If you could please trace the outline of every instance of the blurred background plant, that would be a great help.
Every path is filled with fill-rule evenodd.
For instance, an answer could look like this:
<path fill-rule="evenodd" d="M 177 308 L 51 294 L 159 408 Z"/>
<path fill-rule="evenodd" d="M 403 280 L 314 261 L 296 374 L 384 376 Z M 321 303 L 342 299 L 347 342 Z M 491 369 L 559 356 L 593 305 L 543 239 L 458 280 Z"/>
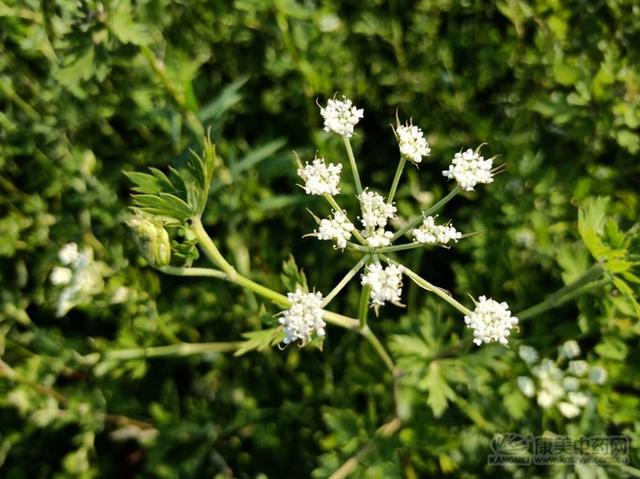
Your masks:
<path fill-rule="evenodd" d="M 347 470 L 359 477 L 481 476 L 487 474 L 509 477 L 625 477 L 638 474 L 640 437 L 640 376 L 638 284 L 640 169 L 640 7 L 634 0 L 453 2 L 448 0 L 351 2 L 120 0 L 0 0 L 0 465 L 5 477 L 327 477 L 351 457 Z M 407 216 L 443 195 L 441 173 L 460 146 L 488 142 L 487 155 L 500 154 L 508 170 L 480 195 L 464 193 L 446 206 L 459 230 L 480 232 L 447 252 L 412 252 L 411 267 L 457 295 L 484 293 L 505 299 L 516 313 L 529 308 L 586 273 L 592 275 L 572 300 L 551 311 L 553 297 L 522 325 L 516 338 L 551 359 L 568 338 L 577 341 L 588 364 L 606 370 L 606 383 L 591 388 L 593 403 L 572 420 L 527 398 L 516 379 L 527 374 L 517 346 L 470 348 L 462 322 L 414 286 L 407 286 L 407 310 L 388 310 L 370 326 L 392 340 L 392 355 L 413 377 L 397 392 L 401 424 L 394 422 L 389 379 L 370 349 L 348 332 L 332 331 L 324 352 L 291 348 L 234 356 L 221 353 L 157 359 L 113 353 L 188 342 L 240 341 L 242 332 L 270 325 L 271 317 L 258 299 L 221 282 L 160 276 L 141 258 L 126 226 L 129 185 L 123 171 L 184 166 L 190 148 L 200 152 L 202 135 L 209 127 L 223 165 L 214 180 L 203 222 L 241 272 L 251 271 L 263 282 L 281 290 L 280 265 L 292 252 L 313 285 L 331 285 L 349 268 L 345 259 L 319 242 L 301 238 L 313 225 L 296 178 L 292 150 L 309 159 L 317 150 L 330 161 L 343 159 L 341 141 L 321 132 L 315 100 L 345 92 L 366 112 L 354 141 L 364 182 L 380 188 L 389 184 L 398 158 L 389 123 L 397 110 L 425 130 L 433 152 L 418 170 L 411 169 L 395 195 L 400 214 Z M 576 435 L 625 434 L 631 438 L 631 467 L 496 468 L 486 465 L 490 441 L 495 433 L 541 434 L 546 431 Z M 72 242 L 90 259 L 92 286 L 61 308 L 61 250 Z M 193 260 L 193 238 L 179 230 L 172 232 L 173 247 Z M 355 289 L 336 303 L 346 310 L 358 307 Z"/>

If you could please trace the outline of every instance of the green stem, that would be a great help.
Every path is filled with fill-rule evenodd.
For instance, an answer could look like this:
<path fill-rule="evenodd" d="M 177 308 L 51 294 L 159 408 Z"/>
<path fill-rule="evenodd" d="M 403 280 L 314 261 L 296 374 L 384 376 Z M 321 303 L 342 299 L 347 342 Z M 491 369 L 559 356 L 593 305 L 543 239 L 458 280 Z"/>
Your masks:
<path fill-rule="evenodd" d="M 132 348 L 112 351 L 108 351 L 103 353 L 93 353 L 83 356 L 84 360 L 90 364 L 94 364 L 101 360 L 130 360 L 147 358 L 168 357 L 183 357 L 201 354 L 214 353 L 223 353 L 236 351 L 244 342 L 212 342 L 210 343 L 182 343 L 164 346 Z"/>
<path fill-rule="evenodd" d="M 422 288 L 437 295 L 439 297 L 465 315 L 471 314 L 471 311 L 452 297 L 444 290 L 432 284 L 411 270 L 403 266 L 401 266 L 404 273 L 406 275 L 416 284 Z M 390 262 L 387 257 L 383 257 L 385 261 Z"/>
<path fill-rule="evenodd" d="M 369 258 L 368 256 L 363 256 L 351 269 L 344 277 L 323 300 L 322 307 L 326 307 L 335 297 L 351 280 L 358 272 L 362 268 Z"/>
<path fill-rule="evenodd" d="M 362 192 L 362 187 L 354 155 L 349 138 L 347 136 L 343 136 L 343 140 L 351 166 L 353 176 L 356 189 L 357 195 L 360 196 Z"/>
<path fill-rule="evenodd" d="M 383 361 L 394 377 L 399 373 L 392 359 L 385 349 L 384 347 L 377 337 L 369 327 L 370 326 L 366 325 L 360 329 L 360 333 L 373 347 L 376 352 L 380 357 Z"/>
<path fill-rule="evenodd" d="M 328 194 L 323 195 L 326 200 L 335 211 L 343 213 L 348 219 L 348 215 L 346 213 L 337 202 L 334 197 Z M 365 245 L 366 242 L 360 233 L 356 228 L 352 234 L 361 244 Z"/>
<path fill-rule="evenodd" d="M 425 217 L 433 214 L 437 212 L 452 199 L 462 190 L 457 185 L 452 191 L 429 208 L 425 210 L 419 215 L 410 220 L 406 225 L 396 232 L 392 239 L 392 242 L 396 240 L 421 223 Z"/>
<path fill-rule="evenodd" d="M 392 203 L 396 193 L 397 187 L 403 171 L 404 167 L 406 163 L 406 159 L 402 156 L 401 156 L 392 184 L 387 200 L 387 203 L 390 204 Z"/>
<path fill-rule="evenodd" d="M 355 319 L 336 313 L 324 310 L 323 311 L 323 319 L 329 323 L 339 326 L 343 328 L 357 331 L 359 328 L 359 322 Z"/>
<path fill-rule="evenodd" d="M 208 268 L 188 267 L 190 268 L 169 266 L 154 266 L 154 268 L 163 273 L 176 276 L 191 277 L 212 277 L 227 280 L 228 276 L 222 271 L 214 269 Z"/>
<path fill-rule="evenodd" d="M 371 289 L 370 285 L 365 285 L 362 289 L 360 299 L 358 316 L 360 327 L 363 328 L 367 327 L 367 320 L 369 308 L 369 298 Z"/>
<path fill-rule="evenodd" d="M 516 314 L 520 321 L 531 318 L 549 310 L 559 306 L 588 290 L 605 285 L 609 282 L 609 278 L 603 278 L 597 281 L 603 274 L 603 268 L 598 264 L 594 264 L 573 282 L 561 288 L 541 302 Z"/>
<path fill-rule="evenodd" d="M 400 251 L 421 248 L 426 245 L 418 242 L 414 242 L 412 243 L 404 244 L 388 246 L 382 247 L 375 250 L 378 253 L 382 253 Z"/>
<path fill-rule="evenodd" d="M 233 266 L 227 262 L 209 236 L 206 232 L 199 217 L 192 218 L 192 229 L 198 241 L 209 259 L 226 273 L 231 281 L 235 282 L 235 278 L 238 274 Z"/>
<path fill-rule="evenodd" d="M 192 224 L 193 230 L 200 245 L 204 252 L 213 262 L 217 264 L 226 272 L 225 268 L 230 269 L 232 273 L 227 273 L 227 280 L 231 282 L 247 289 L 261 296 L 282 307 L 287 308 L 291 306 L 291 303 L 287 297 L 253 281 L 237 272 L 222 256 L 211 239 L 203 228 L 199 219 L 194 219 Z M 323 319 L 332 324 L 348 329 L 357 329 L 359 325 L 358 321 L 352 318 L 325 310 L 323 313 Z"/>

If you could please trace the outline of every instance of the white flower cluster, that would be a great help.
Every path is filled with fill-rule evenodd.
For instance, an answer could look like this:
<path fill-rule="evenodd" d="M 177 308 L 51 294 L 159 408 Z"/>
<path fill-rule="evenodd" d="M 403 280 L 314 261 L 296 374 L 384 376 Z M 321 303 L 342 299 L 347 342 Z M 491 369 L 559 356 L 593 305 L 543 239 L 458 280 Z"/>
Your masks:
<path fill-rule="evenodd" d="M 526 345 L 521 345 L 518 351 L 520 358 L 526 363 L 530 365 L 537 363 L 539 359 L 539 355 L 536 349 L 530 346 Z"/>
<path fill-rule="evenodd" d="M 355 227 L 349 220 L 346 214 L 342 211 L 333 211 L 333 217 L 329 219 L 322 219 L 317 230 L 314 232 L 318 239 L 325 240 L 335 241 L 335 248 L 345 249 L 347 242 L 351 237 Z"/>
<path fill-rule="evenodd" d="M 454 179 L 463 190 L 470 191 L 474 190 L 475 185 L 479 183 L 490 183 L 494 180 L 491 172 L 493 161 L 491 158 L 486 160 L 481 156 L 477 150 L 468 149 L 463 152 L 456 153 L 448 170 L 442 172 L 444 176 L 450 179 Z"/>
<path fill-rule="evenodd" d="M 363 231 L 362 234 L 366 241 L 367 245 L 373 248 L 378 248 L 390 245 L 393 237 L 393 233 L 391 231 L 387 231 L 382 228 L 378 228 L 372 232 Z"/>
<path fill-rule="evenodd" d="M 306 163 L 304 167 L 298 169 L 297 174 L 304 180 L 305 184 L 303 188 L 307 194 L 314 195 L 321 195 L 328 194 L 333 196 L 339 194 L 339 186 L 340 176 L 342 168 L 342 164 L 326 164 L 324 158 L 315 158 L 312 163 Z"/>
<path fill-rule="evenodd" d="M 334 132 L 341 136 L 350 137 L 353 135 L 355 125 L 363 118 L 363 109 L 359 109 L 353 105 L 352 101 L 343 96 L 343 100 L 329 99 L 325 108 L 320 107 L 320 112 L 324 120 L 324 130 L 328 132 Z"/>
<path fill-rule="evenodd" d="M 398 140 L 400 152 L 403 157 L 416 164 L 421 163 L 422 157 L 430 155 L 431 149 L 421 129 L 416 126 L 408 124 L 409 125 L 401 125 L 396 128 L 396 133 Z"/>
<path fill-rule="evenodd" d="M 62 317 L 75 306 L 84 302 L 103 288 L 103 280 L 100 271 L 100 265 L 93 260 L 93 252 L 89 249 L 80 252 L 77 243 L 68 243 L 58 251 L 58 259 L 63 266 L 56 266 L 52 270 L 49 278 L 52 285 L 64 287 L 58 296 L 56 315 Z"/>
<path fill-rule="evenodd" d="M 464 317 L 465 324 L 474 331 L 474 342 L 477 346 L 483 343 L 498 342 L 502 344 L 507 344 L 512 328 L 518 324 L 518 318 L 511 316 L 510 310 L 506 302 L 499 303 L 492 299 L 488 299 L 484 296 L 480 296 L 476 305 L 474 311 Z"/>
<path fill-rule="evenodd" d="M 287 296 L 292 305 L 289 308 L 281 313 L 279 321 L 283 326 L 284 334 L 285 332 L 284 344 L 289 344 L 293 342 L 299 341 L 301 346 L 307 343 L 313 338 L 314 334 L 321 337 L 325 335 L 325 323 L 322 317 L 322 294 L 318 292 L 314 293 L 305 293 L 299 288 L 294 292 L 289 292 Z"/>
<path fill-rule="evenodd" d="M 387 224 L 389 219 L 394 218 L 396 211 L 396 207 L 392 204 L 388 204 L 381 195 L 375 192 L 365 189 L 359 197 L 361 206 L 362 215 L 360 219 L 363 226 L 368 229 L 373 229 L 377 227 L 384 228 Z"/>
<path fill-rule="evenodd" d="M 415 241 L 425 244 L 448 244 L 451 240 L 456 242 L 463 236 L 451 224 L 441 225 L 435 225 L 435 217 L 431 216 L 425 217 L 421 226 L 413 230 L 412 233 Z"/>
<path fill-rule="evenodd" d="M 364 286 L 370 286 L 371 290 L 370 294 L 371 304 L 376 308 L 383 305 L 388 301 L 396 305 L 401 305 L 402 283 L 402 267 L 394 264 L 384 267 L 378 263 L 367 264 L 365 272 L 361 277 L 361 284 Z"/>
<path fill-rule="evenodd" d="M 581 355 L 581 350 L 579 344 L 574 340 L 568 340 L 559 347 L 559 353 L 562 358 L 572 359 L 577 357 Z"/>
<path fill-rule="evenodd" d="M 545 410 L 555 406 L 562 415 L 570 419 L 579 416 L 584 408 L 591 402 L 590 396 L 581 390 L 585 385 L 585 377 L 590 368 L 589 382 L 602 385 L 606 379 L 606 370 L 597 366 L 591 368 L 585 360 L 575 360 L 569 361 L 567 369 L 562 370 L 555 361 L 546 358 L 538 363 L 539 356 L 536 350 L 530 346 L 522 345 L 519 350 L 520 356 L 530 368 L 532 377 L 528 376 L 517 376 L 517 385 L 525 396 L 531 398 L 536 397 L 537 404 Z M 562 345 L 559 349 L 560 360 L 567 358 L 567 350 L 576 353 L 576 342 L 572 340 Z M 594 381 L 592 376 L 598 376 L 599 381 Z M 580 353 L 578 349 L 577 355 L 570 357 L 577 357 Z"/>

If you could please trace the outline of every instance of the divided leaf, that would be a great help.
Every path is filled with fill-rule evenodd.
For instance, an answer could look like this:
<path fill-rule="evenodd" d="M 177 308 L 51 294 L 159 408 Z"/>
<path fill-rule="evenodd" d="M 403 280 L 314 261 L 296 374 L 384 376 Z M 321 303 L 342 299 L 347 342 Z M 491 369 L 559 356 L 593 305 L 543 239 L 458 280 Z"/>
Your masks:
<path fill-rule="evenodd" d="M 234 356 L 240 356 L 254 350 L 263 351 L 281 342 L 284 338 L 284 334 L 279 326 L 269 329 L 258 331 L 254 331 L 243 333 L 242 335 L 246 340 L 234 354 Z"/>

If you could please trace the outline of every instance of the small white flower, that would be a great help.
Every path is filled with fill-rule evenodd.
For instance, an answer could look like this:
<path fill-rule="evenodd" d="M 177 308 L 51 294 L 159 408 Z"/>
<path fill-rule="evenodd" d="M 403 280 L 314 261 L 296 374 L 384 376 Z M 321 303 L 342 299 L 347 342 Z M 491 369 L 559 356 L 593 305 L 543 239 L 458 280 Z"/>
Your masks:
<path fill-rule="evenodd" d="M 355 227 L 349 220 L 345 213 L 341 211 L 334 211 L 332 219 L 322 219 L 317 230 L 314 232 L 318 239 L 335 241 L 335 248 L 345 249 L 347 242 L 351 237 Z"/>
<path fill-rule="evenodd" d="M 362 234 L 366 241 L 368 246 L 373 248 L 377 248 L 386 246 L 390 245 L 394 234 L 390 231 L 386 231 L 382 228 L 380 228 L 369 234 L 366 230 L 362 232 Z"/>
<path fill-rule="evenodd" d="M 287 295 L 291 305 L 288 309 L 282 312 L 279 321 L 283 326 L 285 335 L 284 344 L 289 344 L 296 341 L 300 341 L 301 346 L 305 344 L 311 340 L 314 334 L 321 337 L 325 335 L 325 323 L 322 317 L 322 294 L 318 292 L 314 293 L 305 293 L 299 287 L 296 291 Z"/>
<path fill-rule="evenodd" d="M 303 188 L 307 194 L 314 195 L 321 195 L 328 194 L 333 196 L 339 194 L 339 184 L 342 165 L 330 163 L 326 164 L 324 158 L 317 158 L 311 163 L 306 163 L 304 167 L 298 169 L 297 174 L 304 180 L 305 184 Z"/>
<path fill-rule="evenodd" d="M 441 225 L 435 225 L 435 217 L 431 216 L 424 217 L 423 223 L 420 227 L 413 230 L 412 233 L 415 241 L 424 244 L 446 244 L 452 241 L 456 242 L 463 236 L 451 224 Z"/>
<path fill-rule="evenodd" d="M 569 419 L 577 417 L 580 413 L 580 408 L 572 403 L 563 401 L 558 404 L 558 408 L 562 415 Z"/>
<path fill-rule="evenodd" d="M 409 124 L 405 125 L 401 125 L 396 128 L 396 134 L 398 138 L 399 148 L 401 155 L 408 160 L 416 164 L 421 163 L 422 157 L 430 155 L 430 147 L 422 131 L 419 127 Z"/>
<path fill-rule="evenodd" d="M 598 385 L 602 385 L 606 382 L 608 375 L 606 369 L 599 366 L 594 366 L 589 373 L 589 379 L 591 383 Z"/>
<path fill-rule="evenodd" d="M 580 356 L 581 350 L 579 344 L 574 340 L 567 340 L 559 349 L 560 355 L 561 357 L 570 359 Z"/>
<path fill-rule="evenodd" d="M 486 159 L 477 152 L 470 149 L 463 152 L 456 153 L 448 170 L 442 172 L 444 176 L 450 179 L 454 179 L 463 190 L 470 191 L 474 190 L 474 186 L 479 183 L 490 183 L 494 180 L 491 171 L 493 159 Z"/>
<path fill-rule="evenodd" d="M 87 302 L 104 288 L 104 282 L 102 276 L 101 264 L 94 261 L 92 249 L 87 248 L 80 252 L 76 243 L 70 243 L 61 249 L 59 253 L 59 260 L 70 267 L 56 267 L 52 272 L 50 279 L 52 283 L 56 284 L 65 285 L 58 297 L 56 315 L 61 318 L 70 310 L 76 306 Z"/>
<path fill-rule="evenodd" d="M 387 300 L 394 304 L 400 306 L 402 287 L 402 267 L 394 264 L 390 265 L 385 268 L 379 263 L 374 263 L 367 265 L 365 272 L 361 277 L 361 282 L 363 286 L 368 285 L 371 289 L 370 295 L 371 303 L 375 308 L 384 305 Z"/>
<path fill-rule="evenodd" d="M 356 108 L 352 103 L 352 101 L 343 96 L 343 100 L 329 99 L 325 108 L 320 108 L 321 115 L 324 120 L 324 130 L 327 132 L 334 132 L 341 136 L 350 137 L 353 135 L 355 125 L 363 118 L 363 109 Z"/>
<path fill-rule="evenodd" d="M 517 384 L 522 393 L 527 397 L 533 397 L 535 394 L 535 385 L 533 381 L 530 377 L 526 376 L 518 376 L 517 379 Z"/>
<path fill-rule="evenodd" d="M 537 397 L 537 401 L 538 405 L 545 409 L 550 407 L 554 404 L 555 400 L 554 397 L 549 391 L 545 390 L 541 390 L 538 394 Z"/>
<path fill-rule="evenodd" d="M 488 299 L 484 296 L 480 296 L 474 311 L 464 317 L 465 324 L 474 331 L 474 343 L 479 346 L 483 343 L 498 342 L 502 344 L 507 344 L 509 336 L 513 327 L 518 324 L 518 318 L 511 316 L 507 302 L 499 303 L 492 299 Z"/>
<path fill-rule="evenodd" d="M 65 267 L 58 267 L 53 268 L 50 275 L 50 280 L 53 285 L 64 285 L 68 284 L 71 280 L 73 276 L 73 272 L 69 268 Z"/>
<path fill-rule="evenodd" d="M 590 397 L 586 394 L 581 392 L 569 392 L 567 396 L 568 396 L 569 402 L 578 407 L 584 407 L 588 405 L 590 401 Z"/>
<path fill-rule="evenodd" d="M 588 363 L 583 360 L 574 360 L 569 362 L 568 368 L 569 372 L 575 376 L 581 377 L 588 373 Z"/>
<path fill-rule="evenodd" d="M 543 359 L 539 364 L 532 368 L 532 372 L 539 382 L 539 389 L 537 397 L 537 401 L 540 406 L 544 408 L 549 408 L 565 395 L 565 391 L 563 385 L 563 372 L 558 368 L 554 362 L 548 359 Z"/>
<path fill-rule="evenodd" d="M 396 212 L 396 207 L 392 204 L 387 204 L 382 196 L 375 192 L 365 189 L 361 194 L 359 199 L 361 204 L 362 216 L 360 219 L 363 226 L 368 229 L 372 229 L 377 227 L 384 228 L 387 224 L 388 220 L 394 217 Z"/>
<path fill-rule="evenodd" d="M 563 379 L 563 388 L 567 391 L 576 391 L 580 388 L 580 383 L 578 379 L 572 376 L 568 376 Z"/>
<path fill-rule="evenodd" d="M 539 355 L 536 349 L 531 346 L 525 345 L 521 345 L 518 350 L 520 358 L 528 364 L 530 365 L 535 363 L 539 360 Z"/>
<path fill-rule="evenodd" d="M 66 265 L 70 265 L 76 263 L 80 258 L 80 253 L 78 249 L 78 245 L 75 243 L 68 243 L 62 247 L 58 253 L 58 257 L 62 264 Z"/>

